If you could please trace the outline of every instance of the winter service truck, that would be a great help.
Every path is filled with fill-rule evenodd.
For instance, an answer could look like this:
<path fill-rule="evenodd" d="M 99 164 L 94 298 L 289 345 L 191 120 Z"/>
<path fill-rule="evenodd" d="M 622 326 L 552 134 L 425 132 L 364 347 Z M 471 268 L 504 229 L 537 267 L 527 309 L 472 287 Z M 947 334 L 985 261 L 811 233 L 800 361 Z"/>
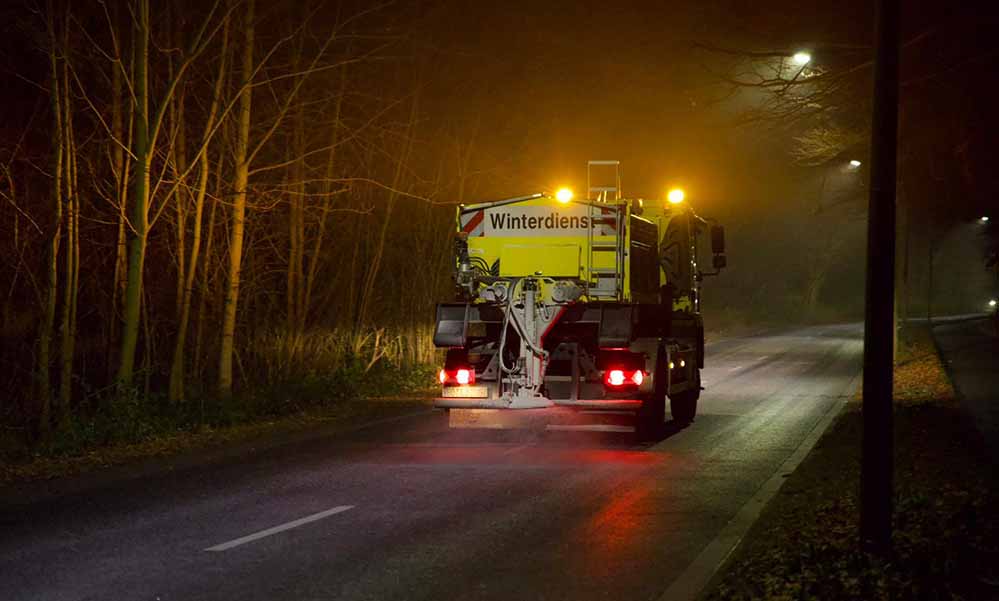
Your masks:
<path fill-rule="evenodd" d="M 622 414 L 640 438 L 655 437 L 667 420 L 666 401 L 673 421 L 682 426 L 694 420 L 701 388 L 700 372 L 704 364 L 704 326 L 700 310 L 700 283 L 705 276 L 717 274 L 726 264 L 723 227 L 698 216 L 679 190 L 671 190 L 667 198 L 656 202 L 621 197 L 618 161 L 589 161 L 587 198 L 574 198 L 569 189 L 458 206 L 454 244 L 455 299 L 437 306 L 434 344 L 448 350 L 439 377 L 442 390 L 434 405 L 448 411 L 451 424 L 504 423 L 503 418 L 514 414 Z M 698 260 L 699 239 L 709 235 L 713 272 L 700 272 Z M 613 186 L 591 186 L 590 174 L 594 170 L 614 170 Z M 484 415 L 501 418 L 482 421 Z"/>

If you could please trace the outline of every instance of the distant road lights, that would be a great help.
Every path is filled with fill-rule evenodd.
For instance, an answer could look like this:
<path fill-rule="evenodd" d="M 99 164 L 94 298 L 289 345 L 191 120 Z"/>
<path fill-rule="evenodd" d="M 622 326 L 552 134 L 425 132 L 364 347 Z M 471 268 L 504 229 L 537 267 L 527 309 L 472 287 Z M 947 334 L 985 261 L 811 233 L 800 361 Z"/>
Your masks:
<path fill-rule="evenodd" d="M 573 198 L 573 192 L 568 188 L 560 188 L 556 193 L 556 200 L 561 203 L 566 204 L 570 202 Z"/>
<path fill-rule="evenodd" d="M 685 193 L 682 189 L 674 188 L 669 191 L 667 195 L 667 199 L 669 203 L 675 205 L 679 204 L 683 202 L 685 198 Z"/>
<path fill-rule="evenodd" d="M 851 169 L 855 169 L 859 168 L 862 164 L 862 162 L 858 160 L 854 159 L 849 161 L 849 166 Z"/>
<path fill-rule="evenodd" d="M 802 67 L 806 65 L 811 62 L 811 56 L 808 52 L 800 51 L 792 55 L 791 59 L 794 64 Z"/>

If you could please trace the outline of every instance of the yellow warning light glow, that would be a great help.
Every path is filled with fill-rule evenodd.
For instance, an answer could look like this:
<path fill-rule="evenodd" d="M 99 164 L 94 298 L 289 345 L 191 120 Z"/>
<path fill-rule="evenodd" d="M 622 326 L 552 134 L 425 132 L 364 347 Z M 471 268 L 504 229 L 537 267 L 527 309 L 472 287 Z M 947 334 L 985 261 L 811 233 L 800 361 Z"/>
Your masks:
<path fill-rule="evenodd" d="M 685 198 L 685 194 L 683 190 L 678 188 L 674 188 L 669 191 L 667 197 L 668 202 L 672 204 L 679 204 L 683 202 Z"/>
<path fill-rule="evenodd" d="M 560 188 L 556 193 L 556 197 L 557 201 L 564 204 L 570 202 L 573 197 L 573 192 L 568 188 Z"/>

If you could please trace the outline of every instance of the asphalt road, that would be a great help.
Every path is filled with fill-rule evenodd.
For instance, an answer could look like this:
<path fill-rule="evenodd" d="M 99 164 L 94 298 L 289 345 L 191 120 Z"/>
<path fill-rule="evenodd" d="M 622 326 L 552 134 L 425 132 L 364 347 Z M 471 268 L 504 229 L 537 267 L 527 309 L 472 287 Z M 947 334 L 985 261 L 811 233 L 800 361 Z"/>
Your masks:
<path fill-rule="evenodd" d="M 709 346 L 699 416 L 694 424 L 652 445 L 636 445 L 627 434 L 564 432 L 533 434 L 448 430 L 441 415 L 429 413 L 387 422 L 328 439 L 306 441 L 224 463 L 125 481 L 92 491 L 0 509 L 0 600 L 116 599 L 217 600 L 574 599 L 654 600 L 658 598 L 829 412 L 842 403 L 860 369 L 862 340 L 860 326 L 814 327 L 776 335 L 724 340 Z"/>

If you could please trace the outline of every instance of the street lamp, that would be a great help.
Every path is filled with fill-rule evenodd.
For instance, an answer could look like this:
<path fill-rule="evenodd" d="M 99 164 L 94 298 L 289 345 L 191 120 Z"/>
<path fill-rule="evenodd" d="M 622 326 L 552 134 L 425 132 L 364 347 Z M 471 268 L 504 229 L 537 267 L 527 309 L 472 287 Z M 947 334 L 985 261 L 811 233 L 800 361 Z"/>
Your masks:
<path fill-rule="evenodd" d="M 804 66 L 811 62 L 811 55 L 807 52 L 803 51 L 799 51 L 791 57 L 793 64 L 800 66 Z"/>
<path fill-rule="evenodd" d="M 988 222 L 990 218 L 987 216 L 984 216 L 980 217 L 980 222 L 982 223 L 986 223 Z"/>
<path fill-rule="evenodd" d="M 685 194 L 683 190 L 679 188 L 674 188 L 669 191 L 667 195 L 667 199 L 669 203 L 676 205 L 684 202 Z"/>
<path fill-rule="evenodd" d="M 854 159 L 849 161 L 849 164 L 850 168 L 856 169 L 860 167 L 862 164 L 862 162 L 858 160 Z"/>

